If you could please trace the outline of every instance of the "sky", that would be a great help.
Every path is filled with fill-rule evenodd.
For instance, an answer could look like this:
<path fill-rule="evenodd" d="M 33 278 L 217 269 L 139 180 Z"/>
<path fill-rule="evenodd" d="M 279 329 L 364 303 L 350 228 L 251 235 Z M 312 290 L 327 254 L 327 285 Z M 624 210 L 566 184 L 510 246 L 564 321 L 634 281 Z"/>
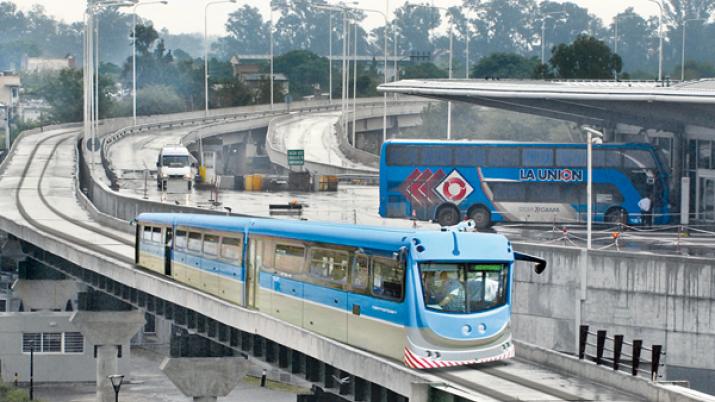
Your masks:
<path fill-rule="evenodd" d="M 157 4 L 148 4 L 137 9 L 138 15 L 152 20 L 157 28 L 166 28 L 173 33 L 202 33 L 204 29 L 203 17 L 205 0 L 168 0 L 169 4 L 165 5 Z M 647 0 L 571 0 L 571 2 L 587 8 L 602 19 L 608 25 L 616 14 L 631 6 L 639 13 L 643 15 L 657 15 L 657 6 Z M 30 10 L 35 3 L 41 5 L 45 8 L 47 13 L 68 23 L 82 20 L 82 14 L 86 3 L 85 0 L 10 0 L 23 10 Z M 238 0 L 236 4 L 229 3 L 212 5 L 209 9 L 208 21 L 209 35 L 221 35 L 225 34 L 224 25 L 227 14 L 237 7 L 249 4 L 260 9 L 264 16 L 268 17 L 270 0 Z M 392 19 L 392 10 L 405 4 L 409 0 L 357 0 L 357 7 L 378 9 L 384 11 L 387 3 L 389 7 L 390 17 Z M 363 22 L 368 31 L 384 23 L 383 17 L 375 13 L 368 13 L 368 18 Z M 446 7 L 462 4 L 461 0 L 431 0 L 435 6 Z"/>

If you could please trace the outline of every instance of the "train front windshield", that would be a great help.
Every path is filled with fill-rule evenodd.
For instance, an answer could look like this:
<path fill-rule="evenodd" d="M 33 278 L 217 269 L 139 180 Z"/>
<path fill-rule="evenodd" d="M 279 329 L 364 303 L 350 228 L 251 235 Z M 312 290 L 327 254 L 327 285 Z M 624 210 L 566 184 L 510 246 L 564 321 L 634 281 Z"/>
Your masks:
<path fill-rule="evenodd" d="M 426 307 L 432 310 L 451 313 L 471 313 L 483 311 L 506 304 L 506 293 L 508 282 L 508 265 L 502 264 L 448 263 L 420 263 L 420 269 L 423 287 L 423 295 Z"/>

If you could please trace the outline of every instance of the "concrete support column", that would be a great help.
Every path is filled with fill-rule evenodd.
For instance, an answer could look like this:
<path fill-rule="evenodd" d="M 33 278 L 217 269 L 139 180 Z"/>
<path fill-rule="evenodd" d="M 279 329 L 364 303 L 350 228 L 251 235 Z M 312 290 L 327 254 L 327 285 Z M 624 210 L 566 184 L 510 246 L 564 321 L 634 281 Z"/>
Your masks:
<path fill-rule="evenodd" d="M 118 349 L 117 345 L 97 345 L 96 370 L 96 397 L 98 402 L 114 402 L 115 396 L 111 382 L 107 376 L 118 374 Z"/>
<path fill-rule="evenodd" d="M 229 394 L 246 374 L 248 370 L 248 360 L 243 357 L 224 357 L 220 358 L 165 358 L 160 368 L 185 396 L 189 397 L 198 402 L 211 402 L 216 401 L 218 397 L 224 397 Z"/>
<path fill-rule="evenodd" d="M 91 345 L 97 346 L 96 390 L 98 402 L 113 402 L 115 393 L 107 376 L 117 374 L 128 376 L 129 373 L 118 373 L 118 346 L 127 344 L 131 337 L 135 335 L 144 324 L 145 318 L 142 312 L 134 310 L 132 311 L 77 311 L 70 317 L 70 322 L 77 326 L 83 335 Z M 123 352 L 129 354 L 128 350 Z"/>

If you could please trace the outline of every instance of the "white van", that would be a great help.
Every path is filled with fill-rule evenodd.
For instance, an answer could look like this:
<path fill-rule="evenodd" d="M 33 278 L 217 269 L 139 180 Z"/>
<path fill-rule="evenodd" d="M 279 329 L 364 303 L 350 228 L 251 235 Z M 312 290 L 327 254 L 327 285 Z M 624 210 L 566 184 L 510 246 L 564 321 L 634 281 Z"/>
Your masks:
<path fill-rule="evenodd" d="M 195 166 L 194 159 L 186 147 L 180 144 L 171 144 L 163 146 L 160 151 L 157 162 L 157 185 L 159 189 L 164 190 L 168 189 L 168 185 L 170 181 L 174 182 L 180 180 L 187 183 L 185 188 L 191 191 L 194 174 L 193 167 Z"/>

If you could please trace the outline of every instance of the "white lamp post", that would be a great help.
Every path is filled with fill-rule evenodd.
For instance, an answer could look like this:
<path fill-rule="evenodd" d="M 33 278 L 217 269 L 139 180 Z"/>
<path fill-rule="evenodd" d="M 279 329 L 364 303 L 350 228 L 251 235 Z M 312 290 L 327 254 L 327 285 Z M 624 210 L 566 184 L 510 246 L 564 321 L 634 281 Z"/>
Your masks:
<path fill-rule="evenodd" d="M 587 134 L 587 250 L 590 250 L 592 245 L 592 146 L 594 142 L 601 143 L 604 136 L 604 133 L 587 126 L 583 126 L 582 128 Z M 595 134 L 596 138 L 592 138 Z"/>
<path fill-rule="evenodd" d="M 236 3 L 236 0 L 220 0 L 216 1 L 207 2 L 205 6 L 204 31 L 204 60 L 205 64 L 204 68 L 205 110 L 205 116 L 208 116 L 209 110 L 209 91 L 208 80 L 209 76 L 208 67 L 208 10 L 209 6 L 217 4 L 228 3 Z M 203 166 L 203 155 L 201 155 L 201 163 Z"/>
<path fill-rule="evenodd" d="M 132 93 L 133 109 L 133 124 L 136 125 L 137 123 L 137 76 L 136 53 L 136 42 L 137 40 L 136 36 L 137 16 L 137 8 L 144 5 L 157 4 L 161 4 L 166 5 L 168 2 L 165 0 L 160 1 L 153 1 L 141 3 L 134 5 L 132 13 L 133 17 L 133 28 L 132 32 L 133 36 L 132 45 Z"/>
<path fill-rule="evenodd" d="M 108 376 L 110 380 L 115 393 L 115 402 L 118 402 L 118 397 L 121 386 L 123 383 L 124 375 L 114 374 L 116 375 L 112 375 Z"/>
<path fill-rule="evenodd" d="M 658 77 L 658 81 L 663 81 L 663 32 L 662 28 L 663 22 L 663 5 L 661 0 L 647 0 L 656 4 L 659 9 L 659 26 L 658 30 L 659 42 L 659 56 Z"/>
<path fill-rule="evenodd" d="M 699 21 L 703 21 L 706 19 L 702 18 L 695 18 L 693 19 L 686 19 L 683 21 L 682 36 L 682 41 L 681 64 L 681 81 L 684 81 L 684 74 L 685 54 L 686 32 L 686 26 L 688 22 Z"/>

